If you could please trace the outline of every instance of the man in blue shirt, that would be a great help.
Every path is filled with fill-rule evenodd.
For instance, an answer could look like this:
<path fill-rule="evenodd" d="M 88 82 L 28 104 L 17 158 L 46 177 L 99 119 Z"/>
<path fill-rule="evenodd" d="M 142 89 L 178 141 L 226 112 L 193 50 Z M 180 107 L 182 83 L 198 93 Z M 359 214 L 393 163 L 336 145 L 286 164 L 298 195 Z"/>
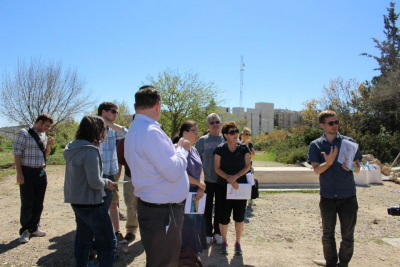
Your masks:
<path fill-rule="evenodd" d="M 102 102 L 98 108 L 98 116 L 102 117 L 107 128 L 106 139 L 100 146 L 103 168 L 103 177 L 115 181 L 114 176 L 119 173 L 116 145 L 116 141 L 125 138 L 128 130 L 124 127 L 114 123 L 118 115 L 118 109 L 117 105 L 111 102 Z M 119 200 L 118 193 L 117 191 L 113 192 L 112 190 L 106 189 L 105 205 L 109 210 L 110 216 L 118 241 L 123 243 L 123 237 L 120 232 L 119 217 L 119 210 L 117 204 Z"/>
<path fill-rule="evenodd" d="M 359 173 L 360 169 L 359 162 L 362 158 L 361 152 L 358 149 L 353 159 L 352 166 L 346 166 L 345 162 L 342 164 L 337 161 L 343 139 L 354 143 L 354 140 L 349 137 L 340 135 L 338 131 L 339 121 L 335 112 L 330 110 L 324 110 L 319 115 L 319 121 L 320 127 L 324 130 L 324 134 L 319 138 L 311 142 L 308 155 L 308 161 L 313 167 L 315 173 L 319 175 L 320 185 L 320 208 L 322 220 L 323 233 L 322 240 L 325 262 L 314 259 L 314 263 L 321 265 L 326 264 L 327 267 L 336 266 L 347 266 L 353 254 L 354 246 L 354 230 L 356 225 L 358 205 L 356 195 L 356 190 L 353 172 Z M 340 245 L 339 253 L 337 253 L 335 238 L 335 229 L 338 214 L 341 227 L 341 231 L 342 241 Z"/>

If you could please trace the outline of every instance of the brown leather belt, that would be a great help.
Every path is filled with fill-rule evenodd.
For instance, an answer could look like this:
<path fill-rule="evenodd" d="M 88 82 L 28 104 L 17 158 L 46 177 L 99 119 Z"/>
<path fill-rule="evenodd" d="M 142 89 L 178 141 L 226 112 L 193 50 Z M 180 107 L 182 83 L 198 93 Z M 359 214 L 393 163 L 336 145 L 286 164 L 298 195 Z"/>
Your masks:
<path fill-rule="evenodd" d="M 39 172 L 43 171 L 44 167 L 33 167 L 21 165 L 23 166 L 21 166 L 23 170 L 24 169 L 34 171 Z"/>
<path fill-rule="evenodd" d="M 150 203 L 146 202 L 140 199 L 139 198 L 140 203 L 145 206 L 149 207 L 160 208 L 164 208 L 173 207 L 182 206 L 183 204 L 183 202 L 177 203 L 163 203 L 165 204 Z"/>

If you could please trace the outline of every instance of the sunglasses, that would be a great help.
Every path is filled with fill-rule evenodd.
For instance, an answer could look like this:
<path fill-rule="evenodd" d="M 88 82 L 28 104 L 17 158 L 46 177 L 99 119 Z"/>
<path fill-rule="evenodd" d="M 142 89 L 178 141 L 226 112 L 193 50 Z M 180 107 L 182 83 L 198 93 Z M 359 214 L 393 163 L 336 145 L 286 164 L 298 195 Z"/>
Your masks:
<path fill-rule="evenodd" d="M 117 110 L 111 109 L 109 111 L 114 114 L 119 114 Z"/>
<path fill-rule="evenodd" d="M 213 121 L 208 123 L 211 125 L 218 124 L 221 122 L 219 121 Z"/>
<path fill-rule="evenodd" d="M 249 133 L 243 133 L 243 135 L 247 136 L 251 136 L 251 134 Z"/>
<path fill-rule="evenodd" d="M 239 130 L 237 129 L 235 130 L 231 130 L 227 133 L 230 135 L 234 135 L 239 133 Z"/>
<path fill-rule="evenodd" d="M 324 123 L 330 125 L 328 126 L 333 126 L 334 124 L 337 125 L 339 124 L 339 120 L 335 120 L 337 121 L 332 121 L 326 122 Z"/>

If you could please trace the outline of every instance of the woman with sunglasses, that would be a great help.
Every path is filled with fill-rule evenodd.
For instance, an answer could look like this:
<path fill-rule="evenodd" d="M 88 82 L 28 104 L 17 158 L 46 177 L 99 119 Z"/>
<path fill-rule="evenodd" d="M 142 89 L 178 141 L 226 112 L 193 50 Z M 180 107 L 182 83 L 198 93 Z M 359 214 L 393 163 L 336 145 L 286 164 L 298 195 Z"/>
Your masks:
<path fill-rule="evenodd" d="M 228 245 L 227 240 L 227 234 L 232 212 L 235 223 L 236 241 L 234 250 L 236 255 L 242 255 L 242 251 L 240 243 L 241 238 L 244 228 L 244 216 L 247 203 L 247 200 L 231 200 L 226 198 L 227 188 L 227 183 L 231 184 L 234 189 L 238 189 L 241 183 L 247 183 L 246 174 L 250 169 L 250 152 L 246 144 L 238 142 L 239 131 L 235 122 L 228 122 L 223 125 L 222 132 L 225 142 L 219 145 L 214 151 L 214 162 L 215 170 L 218 175 L 217 186 L 217 199 L 220 203 L 219 210 L 219 216 L 220 228 L 223 241 L 220 250 L 220 254 L 228 254 L 227 249 Z"/>
<path fill-rule="evenodd" d="M 250 157 L 254 157 L 255 155 L 255 150 L 252 142 L 250 142 L 251 136 L 251 132 L 250 128 L 246 127 L 245 127 L 242 132 L 241 137 L 243 137 L 239 140 L 243 141 L 241 142 L 247 145 L 250 151 Z M 252 188 L 251 200 L 250 198 L 249 203 L 250 206 L 253 205 L 253 199 L 254 199 L 258 198 L 259 194 L 258 193 L 258 181 L 255 181 L 256 183 Z M 251 173 L 255 174 L 252 166 L 252 160 L 251 163 Z"/>
<path fill-rule="evenodd" d="M 188 120 L 183 123 L 180 128 L 179 135 L 172 140 L 174 144 L 178 143 L 179 139 L 182 138 L 189 141 L 192 146 L 189 152 L 187 160 L 188 164 L 186 169 L 188 176 L 190 185 L 189 192 L 197 193 L 196 194 L 193 200 L 198 201 L 203 198 L 206 187 L 203 174 L 201 158 L 197 150 L 193 145 L 195 144 L 199 137 L 198 126 L 196 122 L 192 120 Z M 196 254 L 201 254 L 203 250 L 207 248 L 205 225 L 203 214 L 184 214 L 184 222 L 182 228 L 182 248 L 191 248 Z"/>
<path fill-rule="evenodd" d="M 83 267 L 89 266 L 89 251 L 92 245 L 94 238 L 96 243 L 99 266 L 109 267 L 113 265 L 115 251 L 117 243 L 110 217 L 104 203 L 105 189 L 116 190 L 116 185 L 111 180 L 102 177 L 102 162 L 99 150 L 99 146 L 101 141 L 104 137 L 106 130 L 104 121 L 101 117 L 95 116 L 85 116 L 80 123 L 74 140 L 67 145 L 63 154 L 66 162 L 64 189 L 64 193 L 65 203 L 70 203 L 75 214 L 76 222 L 77 226 L 75 238 L 75 254 L 76 266 Z"/>
<path fill-rule="evenodd" d="M 241 136 L 242 138 L 240 139 L 243 143 L 247 145 L 250 150 L 250 157 L 254 157 L 255 156 L 255 152 L 254 147 L 252 142 L 250 142 L 251 136 L 251 130 L 247 127 L 245 127 L 242 132 Z"/>

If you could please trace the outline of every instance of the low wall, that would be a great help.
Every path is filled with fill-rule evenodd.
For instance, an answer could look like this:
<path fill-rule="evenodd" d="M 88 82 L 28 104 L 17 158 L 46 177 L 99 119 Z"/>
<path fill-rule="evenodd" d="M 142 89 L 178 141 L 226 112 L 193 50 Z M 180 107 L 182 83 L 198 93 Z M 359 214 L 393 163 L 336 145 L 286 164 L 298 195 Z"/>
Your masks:
<path fill-rule="evenodd" d="M 312 169 L 305 167 L 254 167 L 255 174 L 255 178 L 258 180 L 260 188 L 319 188 L 319 177 Z"/>

